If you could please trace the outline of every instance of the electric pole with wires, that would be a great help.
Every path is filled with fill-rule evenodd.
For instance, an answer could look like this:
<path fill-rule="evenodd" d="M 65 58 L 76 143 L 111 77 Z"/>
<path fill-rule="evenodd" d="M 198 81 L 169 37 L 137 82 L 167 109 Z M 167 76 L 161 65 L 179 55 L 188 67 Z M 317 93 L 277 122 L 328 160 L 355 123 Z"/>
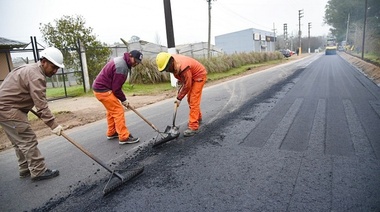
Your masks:
<path fill-rule="evenodd" d="M 209 20 L 208 27 L 208 52 L 207 56 L 208 54 L 208 59 L 210 59 L 211 43 L 211 0 L 206 0 L 208 3 L 208 16 Z M 212 0 L 215 1 L 217 0 Z"/>
<path fill-rule="evenodd" d="M 310 36 L 311 22 L 309 22 L 308 25 L 308 53 L 312 52 L 310 50 Z"/>
<path fill-rule="evenodd" d="M 301 47 L 301 37 L 302 33 L 301 28 L 301 19 L 303 16 L 303 9 L 298 11 L 299 13 L 299 44 L 298 51 L 300 55 L 302 50 Z"/>

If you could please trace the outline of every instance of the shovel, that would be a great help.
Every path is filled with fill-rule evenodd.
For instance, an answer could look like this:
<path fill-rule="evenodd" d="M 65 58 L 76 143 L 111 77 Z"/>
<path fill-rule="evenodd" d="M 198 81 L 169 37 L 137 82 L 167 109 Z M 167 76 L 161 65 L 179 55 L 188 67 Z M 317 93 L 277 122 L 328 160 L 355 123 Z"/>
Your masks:
<path fill-rule="evenodd" d="M 168 135 L 164 138 L 160 140 L 155 142 L 153 145 L 153 147 L 155 147 L 164 143 L 168 141 L 172 140 L 176 138 L 180 135 L 179 128 L 180 127 L 175 126 L 175 122 L 178 106 L 177 101 L 174 102 L 174 106 L 173 121 L 172 126 L 167 126 L 164 132 L 164 133 Z"/>
<path fill-rule="evenodd" d="M 178 136 L 179 134 L 179 128 L 176 126 L 175 125 L 176 116 L 177 112 L 178 105 L 177 102 L 175 102 L 174 109 L 173 117 L 173 121 L 172 126 L 167 126 L 165 130 L 165 133 L 168 133 L 173 135 L 174 136 Z"/>
<path fill-rule="evenodd" d="M 166 130 L 163 132 L 159 131 L 158 128 L 149 121 L 140 113 L 130 105 L 127 106 L 127 108 L 132 110 L 135 113 L 142 119 L 158 133 L 158 134 L 154 140 L 155 141 L 153 145 L 153 147 L 174 139 L 178 137 L 180 133 L 179 132 L 179 128 L 175 126 L 175 122 L 174 122 L 176 115 L 177 104 L 175 104 L 175 111 L 173 121 L 173 126 L 167 126 Z M 160 135 L 161 137 L 158 141 L 158 137 Z"/>

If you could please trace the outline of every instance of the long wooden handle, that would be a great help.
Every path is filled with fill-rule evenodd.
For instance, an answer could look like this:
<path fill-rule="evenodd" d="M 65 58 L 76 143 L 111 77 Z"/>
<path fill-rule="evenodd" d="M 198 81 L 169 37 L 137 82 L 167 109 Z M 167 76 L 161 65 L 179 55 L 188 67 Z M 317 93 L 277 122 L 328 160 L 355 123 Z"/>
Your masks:
<path fill-rule="evenodd" d="M 173 128 L 175 126 L 175 122 L 177 111 L 178 105 L 176 101 L 174 104 L 174 108 L 173 121 L 173 126 L 172 124 Z"/>
<path fill-rule="evenodd" d="M 83 147 L 78 143 L 72 139 L 63 132 L 61 132 L 61 135 L 67 140 L 79 149 L 88 156 L 95 161 L 104 168 L 111 173 L 114 173 L 105 163 L 98 158 Z M 39 118 L 40 118 L 36 111 L 32 110 L 30 110 L 31 112 Z M 114 174 L 121 179 L 123 178 L 120 174 L 116 173 Z"/>
<path fill-rule="evenodd" d="M 136 110 L 131 106 L 126 107 L 130 109 L 134 112 L 141 118 L 149 125 L 156 131 L 159 132 L 158 128 L 154 127 L 156 126 L 154 125 L 150 122 L 144 117 Z"/>
<path fill-rule="evenodd" d="M 98 158 L 83 147 L 78 143 L 69 137 L 63 132 L 61 132 L 61 135 L 71 143 L 92 159 L 95 161 L 100 165 L 111 173 L 113 173 L 113 171 L 102 161 Z"/>

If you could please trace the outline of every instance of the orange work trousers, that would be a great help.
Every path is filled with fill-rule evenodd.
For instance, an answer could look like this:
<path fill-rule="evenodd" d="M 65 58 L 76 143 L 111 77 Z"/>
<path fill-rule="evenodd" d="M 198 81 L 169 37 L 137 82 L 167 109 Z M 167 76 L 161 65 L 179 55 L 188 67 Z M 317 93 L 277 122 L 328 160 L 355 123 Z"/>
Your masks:
<path fill-rule="evenodd" d="M 97 92 L 93 91 L 94 94 L 97 99 L 103 104 L 106 109 L 106 115 L 108 128 L 107 131 L 107 136 L 111 136 L 115 134 L 116 133 L 118 133 L 119 140 L 127 140 L 129 137 L 130 133 L 125 123 L 125 113 L 124 108 L 118 98 L 114 95 L 112 91 L 102 92 Z"/>
<path fill-rule="evenodd" d="M 187 99 L 190 111 L 189 112 L 189 118 L 188 127 L 193 130 L 198 130 L 199 126 L 199 122 L 202 118 L 202 114 L 200 106 L 203 88 L 206 81 L 206 77 L 203 77 L 205 78 L 195 80 L 192 82 L 192 86 L 191 89 L 187 95 Z"/>

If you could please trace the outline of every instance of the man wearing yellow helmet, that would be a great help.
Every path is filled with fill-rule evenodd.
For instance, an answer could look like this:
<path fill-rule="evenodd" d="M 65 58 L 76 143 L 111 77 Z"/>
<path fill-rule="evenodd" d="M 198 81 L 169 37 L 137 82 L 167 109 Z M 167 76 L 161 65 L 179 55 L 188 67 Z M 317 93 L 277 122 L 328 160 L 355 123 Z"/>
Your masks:
<path fill-rule="evenodd" d="M 189 106 L 190 110 L 189 115 L 188 128 L 184 132 L 184 136 L 192 136 L 196 134 L 199 129 L 199 125 L 202 120 L 202 115 L 200 106 L 203 87 L 207 79 L 207 71 L 205 67 L 195 59 L 183 55 L 166 53 L 167 52 L 162 52 L 157 55 L 156 60 L 157 67 L 160 72 L 165 71 L 173 74 L 182 86 L 180 88 L 177 95 L 177 100 L 176 102 L 178 107 L 183 98 L 187 95 L 187 99 Z"/>

